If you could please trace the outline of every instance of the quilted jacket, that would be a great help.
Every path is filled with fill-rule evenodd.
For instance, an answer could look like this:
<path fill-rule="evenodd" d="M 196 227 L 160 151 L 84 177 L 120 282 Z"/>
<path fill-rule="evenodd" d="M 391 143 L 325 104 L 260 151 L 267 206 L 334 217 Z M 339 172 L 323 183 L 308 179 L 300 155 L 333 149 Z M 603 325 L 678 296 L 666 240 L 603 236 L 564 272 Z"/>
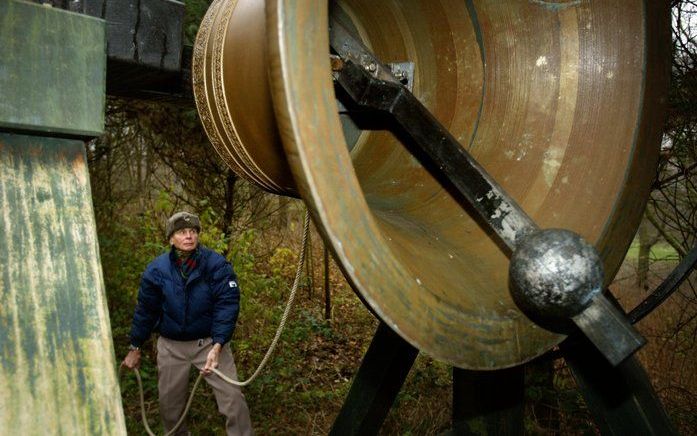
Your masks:
<path fill-rule="evenodd" d="M 157 257 L 147 267 L 142 276 L 130 337 L 132 346 L 141 346 L 149 337 L 153 331 L 159 331 L 161 335 L 169 339 L 185 341 L 211 337 L 214 343 L 224 344 L 230 340 L 237 320 L 239 310 L 240 292 L 235 274 L 230 263 L 221 255 L 199 244 L 200 255 L 198 266 L 193 270 L 187 280 L 183 278 L 175 264 L 176 256 L 174 249 Z"/>

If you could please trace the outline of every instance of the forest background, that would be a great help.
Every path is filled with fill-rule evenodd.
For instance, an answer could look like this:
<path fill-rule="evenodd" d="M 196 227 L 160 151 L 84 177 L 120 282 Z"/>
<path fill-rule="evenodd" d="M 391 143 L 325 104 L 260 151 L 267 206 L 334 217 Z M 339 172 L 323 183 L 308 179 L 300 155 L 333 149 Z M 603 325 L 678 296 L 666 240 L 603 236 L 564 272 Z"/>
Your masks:
<path fill-rule="evenodd" d="M 195 110 L 156 102 L 150 103 L 109 99 L 106 134 L 87 145 L 102 262 L 117 360 L 127 354 L 128 336 L 141 273 L 150 260 L 168 248 L 163 236 L 166 217 L 181 208 L 199 214 L 202 220 L 201 242 L 227 256 L 236 269 L 243 293 L 241 313 L 232 344 L 240 377 L 248 377 L 264 355 L 281 317 L 300 250 L 303 209 L 301 202 L 264 193 L 226 168 L 206 139 Z M 313 231 L 298 300 L 276 352 L 259 378 L 244 390 L 257 434 L 326 434 L 343 402 L 362 357 L 378 323 L 355 295 L 325 250 L 321 238 Z M 671 1 L 673 17 L 673 63 L 669 105 L 659 166 L 643 223 L 611 289 L 628 311 L 652 291 L 697 242 L 697 80 L 696 1 Z M 697 277 L 694 273 L 665 304 L 637 325 L 649 342 L 638 354 L 672 420 L 683 434 L 697 433 L 697 380 L 695 344 L 697 337 Z M 527 365 L 525 430 L 530 434 L 597 434 L 597 429 L 563 360 Z M 451 368 L 420 354 L 384 425 L 381 434 L 439 434 L 449 428 L 451 413 Z M 190 411 L 190 429 L 195 435 L 223 434 L 223 418 L 218 415 L 212 391 L 206 386 L 200 389 Z M 154 344 L 151 340 L 145 346 L 142 366 L 148 421 L 156 428 L 159 424 Z M 129 434 L 143 434 L 135 378 L 125 373 L 121 386 Z M 192 44 L 208 1 L 186 0 L 185 43 Z"/>

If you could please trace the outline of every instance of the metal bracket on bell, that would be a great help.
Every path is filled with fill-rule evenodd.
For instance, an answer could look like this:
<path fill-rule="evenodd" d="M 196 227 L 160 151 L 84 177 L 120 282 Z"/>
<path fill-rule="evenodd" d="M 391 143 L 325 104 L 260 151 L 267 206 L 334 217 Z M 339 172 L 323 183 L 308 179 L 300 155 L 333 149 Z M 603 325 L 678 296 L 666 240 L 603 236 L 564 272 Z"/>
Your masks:
<path fill-rule="evenodd" d="M 479 214 L 512 253 L 509 275 L 512 294 L 518 305 L 534 318 L 573 321 L 604 355 L 611 364 L 616 365 L 641 347 L 645 341 L 623 314 L 602 295 L 603 278 L 602 263 L 595 249 L 575 233 L 560 229 L 540 230 L 538 226 L 412 93 L 392 74 L 391 70 L 336 21 L 332 19 L 330 29 L 330 45 L 342 61 L 334 64 L 334 79 L 359 106 L 390 113 L 419 150 L 418 156 L 425 155 L 424 165 L 444 176 Z"/>
<path fill-rule="evenodd" d="M 406 62 L 397 62 L 386 64 L 396 79 L 411 92 L 413 90 L 414 82 L 415 65 L 414 62 L 404 61 Z M 333 73 L 334 79 L 338 78 L 338 72 L 342 70 L 344 63 L 340 57 L 335 55 L 330 55 L 330 60 Z M 336 101 L 338 108 L 340 114 L 352 112 L 351 110 L 345 106 L 341 100 L 337 99 Z M 370 64 L 362 66 L 369 72 L 369 68 Z"/>
<path fill-rule="evenodd" d="M 394 77 L 398 79 L 402 85 L 406 87 L 409 91 L 413 91 L 414 79 L 415 66 L 414 62 L 410 62 L 396 62 L 387 64 L 389 67 Z"/>

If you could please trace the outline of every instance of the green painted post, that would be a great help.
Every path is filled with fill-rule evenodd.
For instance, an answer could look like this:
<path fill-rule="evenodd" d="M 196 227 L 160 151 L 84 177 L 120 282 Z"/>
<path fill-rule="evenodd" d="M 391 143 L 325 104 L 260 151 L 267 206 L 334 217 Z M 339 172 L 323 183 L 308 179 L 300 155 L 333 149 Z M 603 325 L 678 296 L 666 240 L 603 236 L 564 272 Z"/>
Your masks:
<path fill-rule="evenodd" d="M 100 262 L 84 144 L 82 140 L 103 132 L 105 91 L 105 23 L 101 20 L 39 5 L 12 0 L 1 0 L 0 5 L 0 234 L 4 235 L 0 243 L 0 428 L 2 433 L 27 435 L 68 434 L 122 435 L 126 434 Z"/>
<path fill-rule="evenodd" d="M 0 4 L 0 129 L 25 132 L 35 134 L 92 137 L 100 135 L 104 127 L 106 56 L 105 24 L 103 20 L 50 7 L 13 0 L 3 0 Z"/>

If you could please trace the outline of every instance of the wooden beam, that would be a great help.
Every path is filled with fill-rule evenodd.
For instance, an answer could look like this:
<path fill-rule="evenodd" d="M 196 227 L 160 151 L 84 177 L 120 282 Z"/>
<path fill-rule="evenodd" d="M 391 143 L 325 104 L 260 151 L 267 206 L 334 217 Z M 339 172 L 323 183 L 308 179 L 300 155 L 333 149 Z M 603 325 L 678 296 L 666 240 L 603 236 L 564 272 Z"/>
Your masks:
<path fill-rule="evenodd" d="M 0 218 L 0 234 L 4 235 L 0 249 L 0 418 L 0 434 L 75 434 L 124 435 L 126 431 L 117 375 L 99 254 L 84 141 L 63 136 L 84 138 L 99 135 L 104 130 L 105 24 L 103 20 L 21 1 L 0 0 Z"/>
<path fill-rule="evenodd" d="M 416 349 L 394 332 L 385 324 L 381 322 L 368 349 L 341 410 L 335 421 L 330 433 L 332 435 L 373 435 L 377 434 L 395 399 L 401 388 L 418 353 Z"/>
<path fill-rule="evenodd" d="M 449 435 L 502 435 L 511 436 L 524 434 L 524 366 L 520 365 L 515 367 L 492 371 L 476 371 L 453 368 L 453 428 Z"/>
<path fill-rule="evenodd" d="M 190 68 L 191 48 L 186 48 L 183 43 L 184 3 L 173 0 L 32 0 L 38 3 L 48 3 L 56 7 L 104 19 L 107 24 L 106 30 L 107 42 L 107 69 L 106 80 L 107 94 L 129 98 L 173 100 L 188 105 L 193 105 Z"/>
<path fill-rule="evenodd" d="M 0 133 L 0 234 L 5 236 L 0 248 L 0 331 L 0 433 L 7 435 L 56 434 L 125 435 L 126 431 L 115 361 L 104 286 L 102 276 L 84 143 L 78 140 Z"/>
<path fill-rule="evenodd" d="M 632 356 L 614 368 L 586 338 L 579 336 L 569 338 L 560 345 L 561 349 L 583 395 L 588 407 L 603 435 L 673 435 L 677 434 L 652 386 L 646 373 L 636 357 Z"/>
<path fill-rule="evenodd" d="M 46 136 L 91 137 L 100 135 L 104 129 L 105 81 L 105 26 L 102 20 L 23 2 L 2 0 L 0 4 L 0 90 L 0 130 L 35 134 L 39 132 Z"/>

